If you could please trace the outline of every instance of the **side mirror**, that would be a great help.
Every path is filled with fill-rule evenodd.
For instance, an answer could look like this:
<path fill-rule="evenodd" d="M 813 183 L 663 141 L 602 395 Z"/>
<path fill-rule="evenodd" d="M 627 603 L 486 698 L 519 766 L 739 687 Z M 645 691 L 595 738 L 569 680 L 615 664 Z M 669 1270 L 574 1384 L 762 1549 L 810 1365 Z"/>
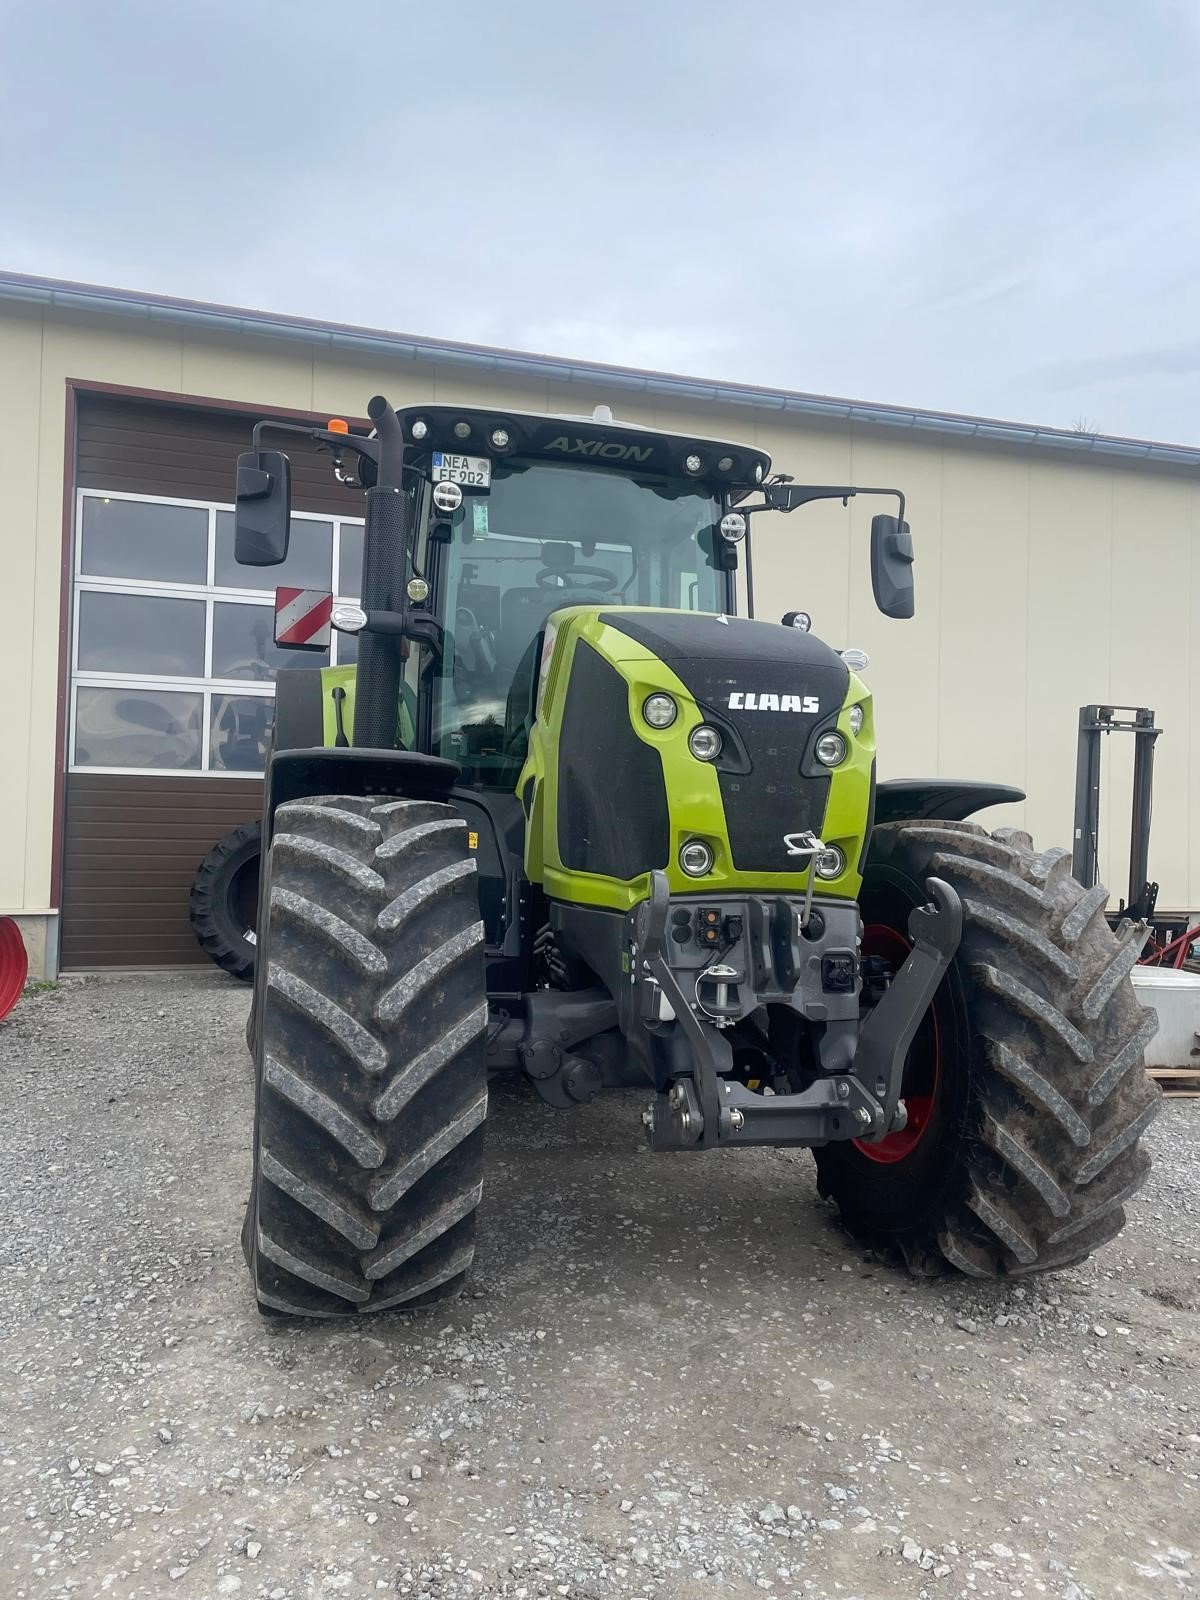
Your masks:
<path fill-rule="evenodd" d="M 290 531 L 290 462 L 286 455 L 278 451 L 261 450 L 241 453 L 237 462 L 235 528 L 235 559 L 240 565 L 269 566 L 281 564 L 288 554 Z"/>
<path fill-rule="evenodd" d="M 892 515 L 880 514 L 873 517 L 871 527 L 871 570 L 873 591 L 877 606 L 884 615 L 897 619 L 911 619 L 915 609 L 915 591 L 913 573 L 914 552 L 909 524 Z"/>

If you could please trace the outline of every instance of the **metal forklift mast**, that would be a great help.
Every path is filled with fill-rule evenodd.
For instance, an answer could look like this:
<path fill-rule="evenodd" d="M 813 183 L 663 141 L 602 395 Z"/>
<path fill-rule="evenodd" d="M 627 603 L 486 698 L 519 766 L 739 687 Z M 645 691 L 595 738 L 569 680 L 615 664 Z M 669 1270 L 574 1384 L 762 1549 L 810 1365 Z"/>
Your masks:
<path fill-rule="evenodd" d="M 1142 919 L 1150 918 L 1154 910 L 1159 885 L 1148 881 L 1148 856 L 1152 809 L 1153 768 L 1155 743 L 1162 730 L 1156 726 L 1153 709 L 1088 704 L 1079 710 L 1073 860 L 1073 876 L 1088 889 L 1097 882 L 1102 736 L 1114 732 L 1131 732 L 1135 739 L 1128 890 L 1125 914 Z"/>

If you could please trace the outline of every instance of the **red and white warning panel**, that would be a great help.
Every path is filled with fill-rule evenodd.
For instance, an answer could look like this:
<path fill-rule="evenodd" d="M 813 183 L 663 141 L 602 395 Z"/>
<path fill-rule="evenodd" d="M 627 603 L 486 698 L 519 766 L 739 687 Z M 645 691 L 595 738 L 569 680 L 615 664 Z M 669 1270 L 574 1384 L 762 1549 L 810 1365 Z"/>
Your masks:
<path fill-rule="evenodd" d="M 329 649 L 331 633 L 332 594 L 326 591 L 280 586 L 275 590 L 275 644 L 280 647 L 321 651 Z"/>

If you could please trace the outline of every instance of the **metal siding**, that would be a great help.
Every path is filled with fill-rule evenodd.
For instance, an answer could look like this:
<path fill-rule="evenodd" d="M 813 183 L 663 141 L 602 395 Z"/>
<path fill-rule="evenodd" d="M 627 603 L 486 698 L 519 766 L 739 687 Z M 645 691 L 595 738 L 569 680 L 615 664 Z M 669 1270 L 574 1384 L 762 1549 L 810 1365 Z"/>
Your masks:
<path fill-rule="evenodd" d="M 108 967 L 156 967 L 205 964 L 208 959 L 195 943 L 188 918 L 188 894 L 199 862 L 223 834 L 261 814 L 262 781 L 212 778 L 158 777 L 73 773 L 67 789 L 61 944 L 61 960 L 64 971 Z"/>

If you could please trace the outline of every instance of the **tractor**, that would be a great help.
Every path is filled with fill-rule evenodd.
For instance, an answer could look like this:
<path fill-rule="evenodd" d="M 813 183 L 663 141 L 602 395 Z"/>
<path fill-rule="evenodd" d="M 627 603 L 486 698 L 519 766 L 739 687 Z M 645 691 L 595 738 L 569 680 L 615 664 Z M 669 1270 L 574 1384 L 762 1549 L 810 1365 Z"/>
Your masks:
<path fill-rule="evenodd" d="M 756 514 L 871 493 L 897 499 L 870 522 L 870 562 L 875 603 L 892 619 L 914 616 L 913 543 L 898 490 L 793 483 L 757 448 L 616 422 L 604 406 L 585 418 L 437 404 L 393 407 L 372 398 L 369 428 L 261 420 L 237 466 L 236 559 L 266 568 L 287 558 L 291 464 L 263 435 L 289 432 L 330 452 L 338 479 L 365 492 L 360 601 L 332 606 L 332 625 L 357 641 L 355 665 L 280 671 L 265 779 L 257 958 L 248 1033 L 256 1074 L 253 1177 L 242 1242 L 262 1313 L 318 1318 L 430 1306 L 458 1292 L 472 1264 L 491 1074 L 516 1072 L 551 1107 L 573 1108 L 612 1088 L 644 1090 L 643 1132 L 653 1152 L 691 1153 L 759 1145 L 807 1147 L 849 1234 L 916 1274 L 1001 1278 L 1073 1265 L 1116 1234 L 1150 1163 L 1139 1142 L 1160 1098 L 1142 1066 L 1155 1019 L 1137 1003 L 1129 977 L 1146 932 L 1132 921 L 1110 931 L 1104 889 L 1075 882 L 1069 853 L 969 819 L 1023 791 L 989 782 L 876 778 L 876 722 L 862 653 L 822 642 L 803 611 L 774 622 L 737 615 L 739 563 L 753 613 L 750 526 Z"/>

